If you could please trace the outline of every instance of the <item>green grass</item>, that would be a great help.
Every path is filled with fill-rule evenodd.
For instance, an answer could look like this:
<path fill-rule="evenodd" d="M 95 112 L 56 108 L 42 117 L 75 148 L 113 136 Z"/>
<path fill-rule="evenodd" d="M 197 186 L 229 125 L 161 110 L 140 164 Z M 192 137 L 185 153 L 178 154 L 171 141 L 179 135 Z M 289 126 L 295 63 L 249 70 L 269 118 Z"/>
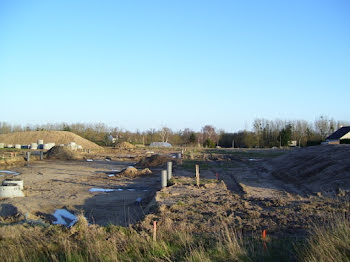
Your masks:
<path fill-rule="evenodd" d="M 206 151 L 207 153 L 218 154 L 226 154 L 235 156 L 243 158 L 271 158 L 280 156 L 288 152 L 287 150 L 279 151 L 281 150 L 273 150 L 263 149 L 259 150 L 249 149 L 245 150 L 235 149 L 207 149 Z"/>
<path fill-rule="evenodd" d="M 209 165 L 208 163 L 204 161 L 188 160 L 183 160 L 182 166 L 185 170 L 190 171 L 196 172 L 195 171 L 195 167 L 198 163 L 200 171 L 201 170 L 207 170 L 209 169 Z"/>

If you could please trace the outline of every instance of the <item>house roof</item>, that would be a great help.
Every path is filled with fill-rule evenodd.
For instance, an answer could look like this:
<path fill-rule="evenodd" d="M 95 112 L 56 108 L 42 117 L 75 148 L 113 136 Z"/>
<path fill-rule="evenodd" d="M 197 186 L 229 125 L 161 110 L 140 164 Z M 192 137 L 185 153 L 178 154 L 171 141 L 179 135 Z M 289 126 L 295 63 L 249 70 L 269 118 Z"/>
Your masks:
<path fill-rule="evenodd" d="M 350 132 L 350 126 L 346 126 L 344 127 L 343 127 L 339 129 L 332 134 L 325 139 L 327 140 L 337 140 L 344 136 L 345 135 Z"/>

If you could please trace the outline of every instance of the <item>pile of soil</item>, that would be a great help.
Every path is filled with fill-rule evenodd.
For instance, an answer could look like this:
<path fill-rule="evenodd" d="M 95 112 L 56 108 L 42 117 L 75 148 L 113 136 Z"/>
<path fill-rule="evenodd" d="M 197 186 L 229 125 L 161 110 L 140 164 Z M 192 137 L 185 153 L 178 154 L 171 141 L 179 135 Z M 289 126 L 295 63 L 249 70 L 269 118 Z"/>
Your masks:
<path fill-rule="evenodd" d="M 293 150 L 289 153 L 276 158 L 270 161 L 272 168 L 271 172 L 274 176 L 287 182 L 291 182 L 307 188 L 313 192 L 326 191 L 336 191 L 340 189 L 345 189 L 350 190 L 350 145 L 320 145 L 322 146 L 317 146 Z"/>
<path fill-rule="evenodd" d="M 158 221 L 159 228 L 167 228 L 188 227 L 195 232 L 201 233 L 205 232 L 210 233 L 216 233 L 229 228 L 241 230 L 246 233 L 251 232 L 262 232 L 263 229 L 268 229 L 269 234 L 284 236 L 288 235 L 299 236 L 305 235 L 309 229 L 316 221 L 320 221 L 340 210 L 347 210 L 349 203 L 342 201 L 336 201 L 332 199 L 321 199 L 313 196 L 298 200 L 289 201 L 284 199 L 252 198 L 236 194 L 227 189 L 225 183 L 207 179 L 206 184 L 197 187 L 193 178 L 177 176 L 174 179 L 174 184 L 157 192 L 153 203 L 155 212 L 148 214 L 142 222 L 142 227 L 152 233 L 153 223 L 154 219 Z"/>
<path fill-rule="evenodd" d="M 78 157 L 77 153 L 73 151 L 66 147 L 58 146 L 54 146 L 54 147 L 47 151 L 46 155 L 47 159 L 51 159 L 66 160 L 73 160 L 78 159 Z"/>
<path fill-rule="evenodd" d="M 131 149 L 135 148 L 135 146 L 128 142 L 120 142 L 122 143 L 118 143 L 115 147 L 121 149 Z"/>
<path fill-rule="evenodd" d="M 145 157 L 140 160 L 137 164 L 138 166 L 149 167 L 154 167 L 161 166 L 165 165 L 168 161 L 172 161 L 173 159 L 168 156 L 164 155 L 160 155 L 156 154 L 149 157 Z"/>
<path fill-rule="evenodd" d="M 104 149 L 98 145 L 71 132 L 65 131 L 29 131 L 27 132 L 17 132 L 5 134 L 0 134 L 0 142 L 7 144 L 19 144 L 24 145 L 29 144 L 35 142 L 40 139 L 44 140 L 44 143 L 52 142 L 57 145 L 62 144 L 67 144 L 71 142 L 75 142 L 76 144 L 80 145 L 85 149 L 92 149 L 99 150 Z"/>
<path fill-rule="evenodd" d="M 133 167 L 129 167 L 127 168 L 119 174 L 119 176 L 128 177 L 134 177 L 146 175 L 151 175 L 152 173 L 152 171 L 150 169 L 146 168 L 142 170 L 139 170 Z"/>

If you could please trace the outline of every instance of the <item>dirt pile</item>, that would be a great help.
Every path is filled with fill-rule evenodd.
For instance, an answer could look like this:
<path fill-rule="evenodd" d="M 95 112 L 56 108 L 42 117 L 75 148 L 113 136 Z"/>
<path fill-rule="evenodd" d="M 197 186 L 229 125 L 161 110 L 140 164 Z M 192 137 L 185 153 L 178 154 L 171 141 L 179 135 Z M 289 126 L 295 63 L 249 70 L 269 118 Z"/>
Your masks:
<path fill-rule="evenodd" d="M 115 147 L 121 149 L 131 149 L 135 148 L 135 146 L 128 142 L 120 142 L 122 143 L 118 143 Z"/>
<path fill-rule="evenodd" d="M 348 203 L 334 201 L 333 199 L 325 200 L 314 196 L 296 201 L 291 201 L 276 199 L 260 198 L 241 196 L 229 191 L 226 187 L 225 183 L 214 180 L 206 181 L 207 184 L 197 187 L 193 178 L 177 176 L 174 179 L 174 185 L 157 192 L 154 203 L 158 208 L 156 213 L 148 214 L 142 223 L 143 227 L 152 232 L 153 221 L 158 220 L 157 225 L 161 228 L 174 228 L 182 225 L 191 227 L 192 231 L 201 233 L 206 232 L 210 233 L 225 230 L 225 227 L 241 230 L 244 232 L 262 232 L 263 229 L 268 229 L 269 234 L 285 236 L 290 235 L 300 236 L 305 235 L 307 230 L 317 221 L 319 221 L 328 215 L 333 214 L 338 210 L 347 210 Z"/>
<path fill-rule="evenodd" d="M 52 142 L 57 145 L 62 144 L 67 144 L 71 142 L 75 142 L 76 144 L 80 145 L 85 149 L 94 149 L 98 150 L 103 148 L 96 144 L 71 132 L 65 131 L 30 131 L 26 132 L 19 132 L 4 134 L 0 134 L 0 142 L 7 144 L 23 144 L 21 145 L 29 144 L 35 142 L 40 139 L 44 140 L 44 143 Z"/>
<path fill-rule="evenodd" d="M 147 175 L 151 175 L 152 173 L 152 171 L 150 169 L 146 168 L 142 170 L 139 170 L 133 167 L 129 167 L 120 173 L 119 172 L 119 176 L 126 177 L 131 177 L 131 178 L 139 176 Z"/>
<path fill-rule="evenodd" d="M 164 155 L 160 155 L 156 154 L 149 157 L 145 157 L 140 160 L 137 164 L 138 166 L 147 167 L 154 167 L 161 166 L 165 165 L 168 161 L 172 161 L 173 159 L 168 156 Z"/>
<path fill-rule="evenodd" d="M 78 159 L 78 157 L 77 153 L 73 151 L 66 147 L 59 146 L 55 146 L 49 150 L 46 155 L 47 159 L 67 160 L 73 160 Z"/>
<path fill-rule="evenodd" d="M 342 189 L 350 190 L 350 145 L 320 145 L 322 146 L 317 146 L 294 150 L 289 153 L 276 158 L 270 161 L 272 175 L 281 179 L 287 182 L 291 182 L 306 188 L 314 192 L 335 191 Z"/>

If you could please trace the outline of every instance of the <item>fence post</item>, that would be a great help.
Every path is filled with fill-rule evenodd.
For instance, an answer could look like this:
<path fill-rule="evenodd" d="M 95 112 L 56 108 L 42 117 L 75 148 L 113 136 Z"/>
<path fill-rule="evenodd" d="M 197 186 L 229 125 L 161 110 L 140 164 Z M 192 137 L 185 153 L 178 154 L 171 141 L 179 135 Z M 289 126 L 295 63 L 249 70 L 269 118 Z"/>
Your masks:
<path fill-rule="evenodd" d="M 196 165 L 196 181 L 198 188 L 200 184 L 199 166 L 200 165 Z"/>
<path fill-rule="evenodd" d="M 27 163 L 28 162 L 30 161 L 30 152 L 26 152 Z"/>

